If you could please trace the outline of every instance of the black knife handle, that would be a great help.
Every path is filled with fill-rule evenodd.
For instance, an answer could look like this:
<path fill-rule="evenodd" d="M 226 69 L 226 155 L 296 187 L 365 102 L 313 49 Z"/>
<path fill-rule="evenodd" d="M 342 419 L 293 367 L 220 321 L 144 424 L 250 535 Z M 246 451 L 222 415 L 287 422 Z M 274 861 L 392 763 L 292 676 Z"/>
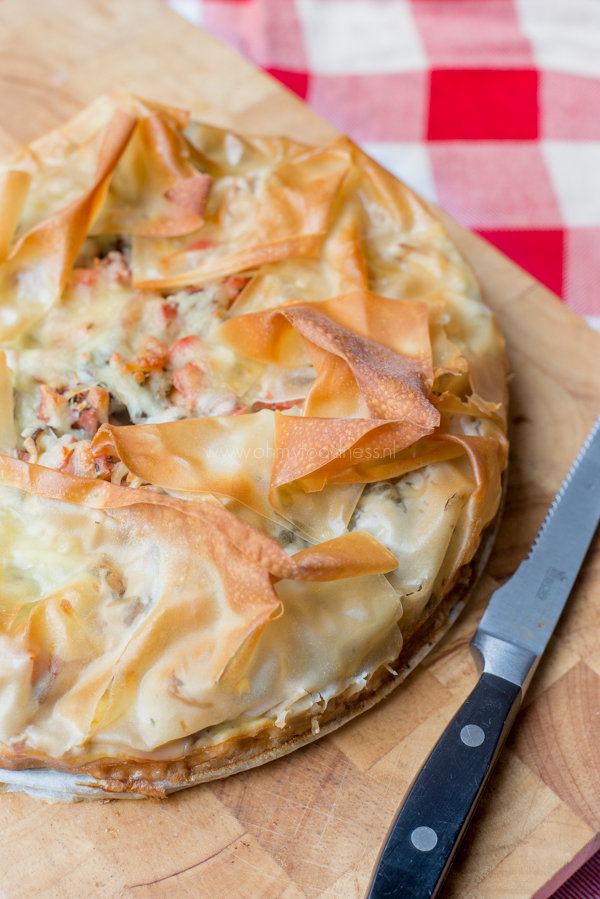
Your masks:
<path fill-rule="evenodd" d="M 519 686 L 489 673 L 483 673 L 478 683 L 444 732 L 417 776 L 392 826 L 378 861 L 367 899 L 432 899 L 437 895 L 499 753 L 521 704 L 522 692 Z"/>

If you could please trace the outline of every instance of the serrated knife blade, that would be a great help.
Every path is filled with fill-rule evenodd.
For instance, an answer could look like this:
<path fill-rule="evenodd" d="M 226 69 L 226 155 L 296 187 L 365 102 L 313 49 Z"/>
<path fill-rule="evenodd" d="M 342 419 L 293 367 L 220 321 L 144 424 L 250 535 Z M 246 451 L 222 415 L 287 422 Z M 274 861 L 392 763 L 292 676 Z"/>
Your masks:
<path fill-rule="evenodd" d="M 434 899 L 439 891 L 493 767 L 519 709 L 526 690 L 564 608 L 600 520 L 600 417 L 596 422 L 552 504 L 531 551 L 508 582 L 494 592 L 470 645 L 482 676 L 441 737 L 413 783 L 393 823 L 377 863 L 367 899 Z"/>
<path fill-rule="evenodd" d="M 476 647 L 490 637 L 510 643 L 529 652 L 538 659 L 544 651 L 566 603 L 585 557 L 600 519 L 600 417 L 596 422 L 553 502 L 527 559 L 522 562 L 513 576 L 492 595 L 473 641 Z"/>

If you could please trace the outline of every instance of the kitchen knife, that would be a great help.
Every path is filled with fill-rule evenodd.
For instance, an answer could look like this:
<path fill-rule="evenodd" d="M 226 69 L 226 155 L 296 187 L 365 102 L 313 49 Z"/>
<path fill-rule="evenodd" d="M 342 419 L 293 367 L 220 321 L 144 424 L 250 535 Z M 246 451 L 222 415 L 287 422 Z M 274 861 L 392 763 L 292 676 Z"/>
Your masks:
<path fill-rule="evenodd" d="M 523 697 L 565 605 L 600 520 L 600 417 L 596 422 L 551 507 L 531 551 L 508 582 L 494 592 L 470 645 L 481 677 L 476 686 L 447 727 L 413 783 L 393 823 L 376 866 L 367 899 L 432 899 L 437 895 L 522 701 Z"/>

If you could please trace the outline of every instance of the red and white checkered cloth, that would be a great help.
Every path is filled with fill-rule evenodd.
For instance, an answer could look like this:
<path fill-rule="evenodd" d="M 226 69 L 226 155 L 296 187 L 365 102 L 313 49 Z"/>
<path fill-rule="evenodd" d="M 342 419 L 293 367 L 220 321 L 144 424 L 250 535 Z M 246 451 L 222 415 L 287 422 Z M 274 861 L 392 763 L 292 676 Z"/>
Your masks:
<path fill-rule="evenodd" d="M 463 224 L 478 232 L 558 294 L 576 311 L 600 324 L 600 2 L 596 0 L 167 0 L 176 11 L 219 37 L 280 79 L 326 118 L 428 199 L 434 200 Z"/>
<path fill-rule="evenodd" d="M 320 114 L 363 146 L 371 155 L 423 195 L 487 239 L 560 296 L 600 331 L 600 0 L 167 0 L 170 6 L 194 24 L 201 25 L 278 78 L 308 102 Z M 553 899 L 600 899 L 600 854 L 560 889 Z"/>

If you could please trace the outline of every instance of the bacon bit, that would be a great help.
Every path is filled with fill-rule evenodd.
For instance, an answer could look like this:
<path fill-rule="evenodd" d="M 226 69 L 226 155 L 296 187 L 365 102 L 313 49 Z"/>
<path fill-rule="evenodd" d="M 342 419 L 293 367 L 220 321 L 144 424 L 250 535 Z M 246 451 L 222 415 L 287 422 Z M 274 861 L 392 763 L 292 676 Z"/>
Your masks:
<path fill-rule="evenodd" d="M 28 462 L 30 458 L 30 454 L 28 452 L 18 449 L 17 452 L 18 458 L 22 461 Z"/>
<path fill-rule="evenodd" d="M 171 395 L 172 402 L 179 403 L 190 408 L 194 406 L 208 383 L 210 367 L 206 345 L 202 339 L 194 335 L 189 335 L 175 342 L 171 347 L 168 354 L 168 367 L 176 370 L 172 377 L 173 389 Z"/>
<path fill-rule="evenodd" d="M 182 368 L 186 363 L 194 361 L 204 361 L 207 356 L 207 350 L 205 342 L 199 337 L 195 335 L 190 335 L 177 340 L 168 350 L 167 361 L 169 368 Z"/>
<path fill-rule="evenodd" d="M 75 404 L 76 419 L 71 426 L 75 430 L 82 430 L 93 437 L 100 424 L 108 422 L 108 416 L 110 397 L 108 391 L 98 385 L 83 390 L 75 396 L 82 398 Z"/>
<path fill-rule="evenodd" d="M 251 279 L 248 277 L 244 277 L 237 275 L 232 275 L 225 280 L 221 285 L 215 300 L 218 305 L 225 309 L 229 309 L 241 292 Z"/>
<path fill-rule="evenodd" d="M 148 335 L 143 335 L 140 340 L 140 348 L 133 362 L 121 364 L 121 371 L 125 373 L 128 372 L 135 372 L 134 377 L 138 380 L 142 381 L 145 379 L 136 377 L 137 374 L 146 374 L 155 371 L 161 371 L 165 369 L 168 353 L 168 348 L 166 342 Z"/>
<path fill-rule="evenodd" d="M 272 403 L 258 401 L 253 404 L 251 408 L 251 412 L 256 412 L 266 408 L 268 409 L 280 411 L 292 408 L 303 403 L 305 399 L 301 398 L 293 400 L 281 402 L 270 402 Z"/>
<path fill-rule="evenodd" d="M 94 435 L 98 428 L 99 422 L 97 411 L 91 408 L 89 409 L 85 409 L 79 414 L 79 418 L 73 423 L 72 428 L 75 430 L 84 430 L 86 433 Z"/>
<path fill-rule="evenodd" d="M 189 362 L 176 372 L 173 376 L 172 380 L 174 388 L 177 392 L 188 404 L 193 405 L 198 399 L 201 393 L 206 380 L 205 372 L 194 362 Z"/>
<path fill-rule="evenodd" d="M 162 304 L 161 309 L 162 315 L 164 319 L 165 326 L 167 326 L 173 321 L 177 318 L 178 312 L 178 308 L 177 304 L 166 302 Z"/>
<path fill-rule="evenodd" d="M 100 272 L 95 268 L 85 268 L 74 268 L 71 273 L 70 279 L 74 287 L 84 287 L 90 289 L 96 286 L 100 276 Z"/>
<path fill-rule="evenodd" d="M 207 239 L 200 239 L 187 247 L 187 251 L 194 250 L 203 250 L 212 248 L 217 245 L 215 241 Z"/>
<path fill-rule="evenodd" d="M 110 480 L 114 468 L 117 463 L 110 455 L 103 454 L 94 456 L 95 473 L 97 478 L 106 480 Z"/>
<path fill-rule="evenodd" d="M 109 393 L 103 388 L 98 386 L 82 387 L 65 394 L 65 387 L 56 390 L 45 384 L 41 384 L 42 398 L 37 413 L 38 420 L 49 423 L 68 408 L 67 422 L 71 422 L 72 428 L 76 430 L 80 429 L 91 435 L 95 433 L 99 425 L 108 421 L 109 399 Z"/>
<path fill-rule="evenodd" d="M 110 396 L 107 390 L 99 386 L 91 386 L 87 392 L 87 404 L 97 410 L 101 423 L 106 423 L 108 420 L 108 412 L 110 400 Z"/>
<path fill-rule="evenodd" d="M 96 469 L 91 451 L 91 440 L 81 440 L 74 443 L 65 462 L 61 465 L 59 470 L 81 477 L 92 478 L 96 478 Z"/>

